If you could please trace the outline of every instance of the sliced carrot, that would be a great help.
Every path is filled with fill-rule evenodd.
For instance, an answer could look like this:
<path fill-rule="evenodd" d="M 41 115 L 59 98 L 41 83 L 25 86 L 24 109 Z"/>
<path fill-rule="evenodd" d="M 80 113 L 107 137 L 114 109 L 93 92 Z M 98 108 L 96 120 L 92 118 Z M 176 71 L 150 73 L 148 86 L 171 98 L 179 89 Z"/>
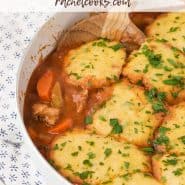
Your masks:
<path fill-rule="evenodd" d="M 53 134 L 58 134 L 67 130 L 71 128 L 72 128 L 73 124 L 73 120 L 71 118 L 67 118 L 65 119 L 60 122 L 55 126 L 48 131 L 48 133 Z"/>
<path fill-rule="evenodd" d="M 53 83 L 54 79 L 54 75 L 53 71 L 49 70 L 45 72 L 42 77 L 38 80 L 37 85 L 37 91 L 40 98 L 45 101 L 49 101 L 50 99 L 51 90 Z"/>

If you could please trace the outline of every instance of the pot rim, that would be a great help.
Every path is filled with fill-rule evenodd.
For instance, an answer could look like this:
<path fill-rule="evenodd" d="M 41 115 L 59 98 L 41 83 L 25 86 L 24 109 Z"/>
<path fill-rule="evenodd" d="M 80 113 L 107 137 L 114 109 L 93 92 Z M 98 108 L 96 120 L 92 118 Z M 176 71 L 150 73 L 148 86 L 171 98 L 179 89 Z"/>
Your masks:
<path fill-rule="evenodd" d="M 54 177 L 52 178 L 56 178 L 60 183 L 66 183 L 62 185 L 71 185 L 71 183 L 64 177 L 57 172 L 40 153 L 31 139 L 28 133 L 24 123 L 23 117 L 21 114 L 21 112 L 19 102 L 19 97 L 20 79 L 21 74 L 24 62 L 25 62 L 26 57 L 29 52 L 32 45 L 36 42 L 38 34 L 45 28 L 49 21 L 50 21 L 56 17 L 57 15 L 62 13 L 62 12 L 60 13 L 56 13 L 51 16 L 48 21 L 46 21 L 34 35 L 31 41 L 28 45 L 24 50 L 23 53 L 23 57 L 22 55 L 21 60 L 17 71 L 16 78 L 16 106 L 18 111 L 17 112 L 18 121 L 22 122 L 18 125 L 20 125 L 20 130 L 22 131 L 24 139 L 23 144 L 23 145 L 28 144 L 30 154 L 32 151 L 38 159 L 42 164 L 44 166 L 44 170 L 41 172 L 44 177 L 46 176 L 46 180 L 49 171 Z M 43 174 L 43 171 L 47 172 L 48 173 Z M 50 185 L 47 181 L 46 184 Z M 36 163 L 35 166 L 37 167 Z M 50 174 L 49 176 L 51 176 Z M 53 185 L 55 185 L 54 183 Z M 31 149 L 33 150 L 30 150 Z M 39 170 L 40 172 L 40 169 Z"/>

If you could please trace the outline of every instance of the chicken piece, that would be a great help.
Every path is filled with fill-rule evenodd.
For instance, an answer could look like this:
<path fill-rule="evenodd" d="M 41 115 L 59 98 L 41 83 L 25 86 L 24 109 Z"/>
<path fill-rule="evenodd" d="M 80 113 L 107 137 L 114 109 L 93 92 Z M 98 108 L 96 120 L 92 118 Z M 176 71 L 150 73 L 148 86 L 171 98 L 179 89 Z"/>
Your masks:
<path fill-rule="evenodd" d="M 86 104 L 86 102 L 88 95 L 88 90 L 82 90 L 81 92 L 77 92 L 72 95 L 73 101 L 76 105 L 77 111 L 78 113 L 82 111 L 84 108 Z"/>
<path fill-rule="evenodd" d="M 87 108 L 87 115 L 89 115 L 93 114 L 95 110 L 96 110 L 107 101 L 111 98 L 113 91 L 113 87 L 111 86 L 112 87 L 108 86 L 110 87 L 106 87 L 102 89 L 97 90 L 99 91 L 92 92 L 89 96 L 90 98 L 88 99 Z"/>
<path fill-rule="evenodd" d="M 58 118 L 60 113 L 60 109 L 52 107 L 49 107 L 47 104 L 37 103 L 32 106 L 32 108 L 34 117 L 39 120 L 46 123 L 48 125 L 54 125 L 56 122 Z"/>

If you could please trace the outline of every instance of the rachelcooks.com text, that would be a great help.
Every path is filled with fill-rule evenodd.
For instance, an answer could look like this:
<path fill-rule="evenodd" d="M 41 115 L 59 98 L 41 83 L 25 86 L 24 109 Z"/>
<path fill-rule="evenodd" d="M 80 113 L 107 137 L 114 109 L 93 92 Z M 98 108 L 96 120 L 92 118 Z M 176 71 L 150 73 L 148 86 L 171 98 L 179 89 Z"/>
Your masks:
<path fill-rule="evenodd" d="M 61 6 L 65 8 L 72 7 L 79 7 L 83 8 L 88 7 L 106 8 L 113 7 L 124 7 L 122 6 L 130 8 L 131 6 L 131 0 L 55 0 L 55 6 Z"/>

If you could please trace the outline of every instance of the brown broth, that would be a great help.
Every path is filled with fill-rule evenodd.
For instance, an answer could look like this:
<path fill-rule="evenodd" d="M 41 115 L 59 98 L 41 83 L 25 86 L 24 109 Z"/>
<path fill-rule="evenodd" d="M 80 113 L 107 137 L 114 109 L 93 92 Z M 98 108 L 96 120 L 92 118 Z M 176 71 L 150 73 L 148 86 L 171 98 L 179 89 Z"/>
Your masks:
<path fill-rule="evenodd" d="M 104 90 L 100 89 L 93 89 L 89 91 L 89 94 L 87 99 L 86 104 L 81 112 L 77 113 L 76 105 L 73 101 L 72 95 L 83 89 L 74 86 L 68 83 L 67 82 L 65 73 L 63 69 L 63 55 L 60 51 L 55 51 L 49 55 L 45 61 L 40 63 L 38 67 L 34 71 L 30 79 L 27 90 L 25 99 L 24 110 L 24 121 L 30 135 L 34 143 L 38 148 L 43 155 L 43 156 L 47 158 L 49 148 L 48 146 L 56 135 L 50 134 L 48 132 L 49 126 L 44 123 L 34 119 L 32 112 L 32 107 L 35 103 L 42 102 L 39 98 L 36 89 L 37 82 L 44 72 L 50 69 L 55 72 L 55 81 L 58 81 L 60 83 L 63 94 L 64 106 L 61 108 L 60 119 L 72 118 L 74 124 L 74 128 L 84 128 L 84 120 L 87 113 L 92 112 L 92 108 L 101 103 L 108 98 L 111 94 L 110 87 L 104 88 Z M 34 135 L 30 132 L 34 132 L 36 135 L 33 139 L 32 135 Z M 97 94 L 100 97 L 97 100 Z"/>

